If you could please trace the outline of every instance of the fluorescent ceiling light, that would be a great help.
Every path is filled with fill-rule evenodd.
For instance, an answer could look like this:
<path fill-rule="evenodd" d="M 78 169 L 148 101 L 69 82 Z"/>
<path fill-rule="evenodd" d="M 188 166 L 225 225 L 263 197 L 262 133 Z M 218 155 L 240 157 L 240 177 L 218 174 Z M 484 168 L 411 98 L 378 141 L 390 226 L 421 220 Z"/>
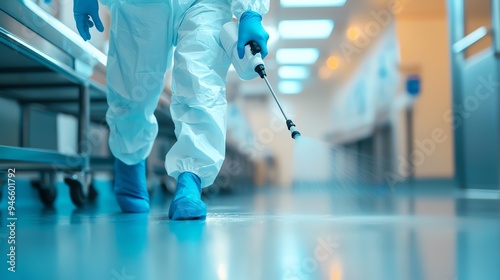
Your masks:
<path fill-rule="evenodd" d="M 281 66 L 278 71 L 280 78 L 285 79 L 306 79 L 309 77 L 310 73 L 308 67 L 300 66 Z"/>
<path fill-rule="evenodd" d="M 281 38 L 286 39 L 324 39 L 329 37 L 334 27 L 334 21 L 327 19 L 322 20 L 287 20 L 279 22 L 279 33 Z"/>
<path fill-rule="evenodd" d="M 268 48 L 272 48 L 279 39 L 279 34 L 277 28 L 273 25 L 265 25 L 264 27 L 269 36 L 268 45 L 267 43 Z"/>
<path fill-rule="evenodd" d="M 278 85 L 278 86 L 280 93 L 285 94 L 297 94 L 301 92 L 303 88 L 303 84 L 297 81 L 280 81 Z"/>
<path fill-rule="evenodd" d="M 314 64 L 319 56 L 319 50 L 315 48 L 288 48 L 286 49 L 278 49 L 276 54 L 277 62 L 280 64 Z"/>
<path fill-rule="evenodd" d="M 286 7 L 335 7 L 344 6 L 346 1 L 347 0 L 281 0 L 281 6 Z"/>

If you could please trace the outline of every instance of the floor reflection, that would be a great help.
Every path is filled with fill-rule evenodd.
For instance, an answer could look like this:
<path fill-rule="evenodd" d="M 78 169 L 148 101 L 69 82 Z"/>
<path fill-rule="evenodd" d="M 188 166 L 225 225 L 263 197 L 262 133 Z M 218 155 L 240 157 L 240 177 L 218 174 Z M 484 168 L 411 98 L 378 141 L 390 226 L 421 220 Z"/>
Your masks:
<path fill-rule="evenodd" d="M 69 203 L 49 210 L 28 204 L 18 212 L 19 224 L 17 231 L 18 272 L 9 275 L 6 269 L 0 271 L 0 279 L 40 279 L 40 274 L 45 279 L 295 279 L 399 279 L 451 279 L 500 279 L 500 224 L 498 220 L 500 212 L 500 201 L 495 199 L 483 200 L 467 199 L 454 189 L 434 191 L 432 186 L 426 185 L 412 192 L 402 188 L 392 192 L 371 194 L 357 188 L 358 196 L 326 189 L 282 191 L 262 190 L 252 194 L 223 196 L 206 200 L 210 211 L 206 221 L 169 221 L 166 205 L 171 197 L 155 198 L 151 214 L 121 214 L 111 196 L 100 197 L 96 205 L 75 211 Z M 3 218 L 0 245 L 6 250 L 7 232 Z"/>

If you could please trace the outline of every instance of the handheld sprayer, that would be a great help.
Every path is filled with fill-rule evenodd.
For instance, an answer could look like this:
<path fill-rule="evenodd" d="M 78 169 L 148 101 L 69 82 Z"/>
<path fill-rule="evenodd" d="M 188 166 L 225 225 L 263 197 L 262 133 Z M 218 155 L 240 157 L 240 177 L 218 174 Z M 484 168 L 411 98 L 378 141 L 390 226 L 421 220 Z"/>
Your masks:
<path fill-rule="evenodd" d="M 224 25 L 220 35 L 220 40 L 222 45 L 241 79 L 246 80 L 250 80 L 258 76 L 264 80 L 268 87 L 286 122 L 287 127 L 290 132 L 293 139 L 297 139 L 301 134 L 297 129 L 292 120 L 287 117 L 272 87 L 268 81 L 264 63 L 260 53 L 261 49 L 259 45 L 255 42 L 249 42 L 245 47 L 245 55 L 243 59 L 239 59 L 237 52 L 238 28 L 238 24 L 235 22 L 229 22 Z"/>

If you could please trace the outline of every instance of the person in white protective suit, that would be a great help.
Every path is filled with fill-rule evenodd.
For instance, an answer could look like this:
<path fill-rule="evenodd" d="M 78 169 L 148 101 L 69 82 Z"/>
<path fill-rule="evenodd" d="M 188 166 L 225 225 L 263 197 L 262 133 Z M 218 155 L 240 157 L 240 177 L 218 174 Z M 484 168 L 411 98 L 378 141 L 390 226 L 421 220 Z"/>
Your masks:
<path fill-rule="evenodd" d="M 223 25 L 232 20 L 233 15 L 239 21 L 238 52 L 241 59 L 244 54 L 244 46 L 251 41 L 256 41 L 261 47 L 263 56 L 267 55 L 267 41 L 269 37 L 261 23 L 262 16 L 269 10 L 269 0 L 100 0 L 111 10 L 110 39 L 107 68 L 107 98 L 109 107 L 106 117 L 110 130 L 109 144 L 111 152 L 115 157 L 115 191 L 118 202 L 123 212 L 149 212 L 149 197 L 146 186 L 145 160 L 149 154 L 158 131 L 157 120 L 153 114 L 164 86 L 164 76 L 173 58 L 171 115 L 175 125 L 176 142 L 166 156 L 165 167 L 169 175 L 177 179 L 177 188 L 169 210 L 169 219 L 205 219 L 207 210 L 201 198 L 201 190 L 214 182 L 225 157 L 226 113 L 225 82 L 230 62 L 219 41 L 219 34 Z M 100 32 L 104 29 L 98 14 L 98 0 L 74 0 L 74 15 L 78 31 L 84 40 L 90 40 L 89 29 L 95 26 Z"/>

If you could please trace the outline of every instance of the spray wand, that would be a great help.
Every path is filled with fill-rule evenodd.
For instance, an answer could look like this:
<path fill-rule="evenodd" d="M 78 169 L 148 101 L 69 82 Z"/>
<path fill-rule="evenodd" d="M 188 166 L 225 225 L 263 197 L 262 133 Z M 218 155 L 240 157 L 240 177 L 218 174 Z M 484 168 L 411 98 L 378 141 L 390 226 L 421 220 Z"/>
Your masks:
<path fill-rule="evenodd" d="M 271 93 L 283 116 L 286 122 L 288 129 L 291 133 L 291 137 L 296 140 L 301 134 L 297 129 L 295 125 L 292 120 L 287 117 L 274 91 L 267 78 L 267 75 L 263 61 L 260 54 L 261 49 L 259 45 L 254 41 L 248 43 L 245 47 L 245 55 L 250 59 L 250 63 L 253 68 L 258 75 L 265 81 Z"/>

